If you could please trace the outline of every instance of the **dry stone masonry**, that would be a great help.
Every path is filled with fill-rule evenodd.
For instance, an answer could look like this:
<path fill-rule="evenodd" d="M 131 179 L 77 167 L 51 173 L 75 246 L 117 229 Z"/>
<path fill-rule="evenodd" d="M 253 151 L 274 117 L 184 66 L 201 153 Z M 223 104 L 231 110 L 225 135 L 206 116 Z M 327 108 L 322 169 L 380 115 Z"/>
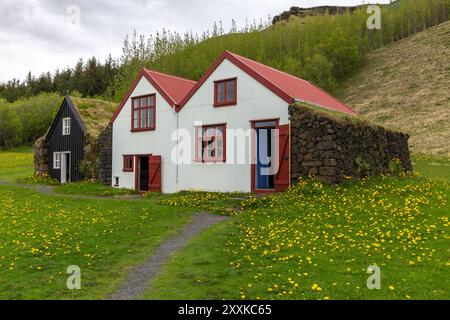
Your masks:
<path fill-rule="evenodd" d="M 112 181 L 112 124 L 110 124 L 99 134 L 99 157 L 100 165 L 99 176 L 99 180 L 103 183 L 107 185 L 111 185 Z"/>
<path fill-rule="evenodd" d="M 35 173 L 39 175 L 48 174 L 48 147 L 45 140 L 45 137 L 41 137 L 35 142 L 34 149 L 34 161 Z"/>
<path fill-rule="evenodd" d="M 294 184 L 301 176 L 312 176 L 329 184 L 338 184 L 346 177 L 358 178 L 377 175 L 390 172 L 393 164 L 397 162 L 401 170 L 411 172 L 412 168 L 408 146 L 409 136 L 403 133 L 390 131 L 363 121 L 357 118 L 326 111 L 312 106 L 295 104 L 289 107 L 291 126 L 291 176 Z"/>

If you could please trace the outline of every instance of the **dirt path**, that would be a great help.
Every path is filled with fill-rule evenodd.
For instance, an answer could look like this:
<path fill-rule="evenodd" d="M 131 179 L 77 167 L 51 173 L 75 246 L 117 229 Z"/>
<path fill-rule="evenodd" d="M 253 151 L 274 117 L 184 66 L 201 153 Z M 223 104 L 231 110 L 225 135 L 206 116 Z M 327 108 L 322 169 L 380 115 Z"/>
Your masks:
<path fill-rule="evenodd" d="M 193 215 L 192 221 L 185 225 L 181 234 L 164 242 L 157 248 L 149 259 L 141 265 L 135 267 L 124 284 L 122 286 L 111 298 L 113 300 L 135 300 L 140 298 L 147 290 L 151 281 L 158 273 L 163 265 L 167 263 L 173 253 L 183 248 L 191 238 L 215 224 L 229 219 L 229 217 L 207 214 L 209 213 L 198 213 Z"/>
<path fill-rule="evenodd" d="M 129 200 L 134 200 L 142 198 L 140 195 L 126 195 L 104 196 L 83 195 L 79 194 L 70 194 L 58 193 L 54 191 L 55 186 L 45 185 L 35 185 L 27 184 L 11 183 L 4 180 L 0 179 L 0 185 L 8 186 L 25 188 L 44 194 L 54 196 L 58 196 L 67 198 L 78 199 L 106 199 Z"/>

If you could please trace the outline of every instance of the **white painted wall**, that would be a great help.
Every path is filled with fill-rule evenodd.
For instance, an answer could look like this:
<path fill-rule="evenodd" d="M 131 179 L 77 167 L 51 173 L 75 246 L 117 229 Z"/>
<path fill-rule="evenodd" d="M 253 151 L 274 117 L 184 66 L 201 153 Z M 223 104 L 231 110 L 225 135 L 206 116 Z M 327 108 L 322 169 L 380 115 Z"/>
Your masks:
<path fill-rule="evenodd" d="M 114 177 L 119 177 L 119 188 L 135 189 L 135 172 L 123 172 L 123 155 L 129 155 L 150 154 L 162 156 L 162 191 L 165 193 L 172 193 L 177 191 L 176 186 L 176 164 L 171 161 L 171 152 L 173 147 L 176 146 L 176 142 L 171 142 L 171 134 L 176 128 L 177 117 L 173 112 L 171 107 L 168 103 L 148 81 L 144 76 L 138 83 L 130 97 L 113 123 L 113 161 L 112 166 L 113 186 L 115 181 Z M 156 130 L 152 131 L 136 132 L 131 132 L 131 98 L 149 94 L 156 94 Z"/>
<path fill-rule="evenodd" d="M 180 128 L 184 128 L 190 131 L 192 137 L 191 156 L 192 164 L 179 164 L 179 190 L 199 190 L 229 192 L 237 191 L 242 192 L 251 192 L 251 166 L 248 160 L 245 164 L 201 163 L 195 163 L 194 123 L 200 120 L 204 125 L 222 123 L 227 123 L 227 129 L 239 129 L 250 130 L 252 120 L 279 118 L 279 125 L 288 124 L 288 104 L 276 95 L 233 64 L 225 59 L 203 85 L 194 95 L 179 113 L 179 122 Z M 237 77 L 237 105 L 218 108 L 214 108 L 214 81 L 226 79 Z M 230 161 L 229 157 L 231 144 L 227 136 L 227 161 Z M 251 148 L 249 143 L 246 148 Z"/>

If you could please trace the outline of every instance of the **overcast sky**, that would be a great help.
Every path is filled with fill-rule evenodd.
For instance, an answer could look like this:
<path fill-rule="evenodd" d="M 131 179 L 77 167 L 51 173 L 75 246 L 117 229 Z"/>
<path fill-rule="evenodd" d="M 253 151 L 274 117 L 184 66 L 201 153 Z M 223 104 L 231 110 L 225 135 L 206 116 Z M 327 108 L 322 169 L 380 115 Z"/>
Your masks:
<path fill-rule="evenodd" d="M 93 55 L 103 60 L 110 52 L 115 57 L 119 57 L 124 37 L 135 29 L 140 34 L 152 34 L 164 28 L 179 32 L 192 31 L 200 34 L 211 27 L 215 21 L 222 21 L 226 30 L 230 28 L 231 20 L 235 19 L 239 27 L 244 26 L 246 17 L 250 20 L 267 19 L 268 14 L 272 17 L 294 6 L 306 7 L 320 5 L 353 5 L 371 1 L 344 0 L 207 0 L 59 0 L 0 0 L 0 82 L 15 78 L 24 79 L 29 70 L 36 75 L 46 71 L 51 71 L 68 66 L 73 66 L 80 57 L 87 58 Z M 77 18 L 78 7 L 80 12 L 80 19 Z M 378 0 L 379 3 L 385 3 L 390 1 Z"/>

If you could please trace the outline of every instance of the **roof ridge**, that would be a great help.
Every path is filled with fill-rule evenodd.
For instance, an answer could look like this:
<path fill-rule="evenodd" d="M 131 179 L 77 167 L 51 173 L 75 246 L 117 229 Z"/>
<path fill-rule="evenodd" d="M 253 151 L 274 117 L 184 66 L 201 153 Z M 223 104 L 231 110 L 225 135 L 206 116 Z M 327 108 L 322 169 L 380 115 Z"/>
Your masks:
<path fill-rule="evenodd" d="M 267 65 L 252 59 L 236 54 L 232 52 L 228 51 L 230 53 L 233 55 L 243 59 L 248 60 L 252 62 L 256 63 L 266 68 L 268 68 L 280 73 L 284 74 L 292 78 L 306 82 L 311 84 L 310 82 L 304 79 L 293 75 L 275 68 L 271 66 Z"/>

